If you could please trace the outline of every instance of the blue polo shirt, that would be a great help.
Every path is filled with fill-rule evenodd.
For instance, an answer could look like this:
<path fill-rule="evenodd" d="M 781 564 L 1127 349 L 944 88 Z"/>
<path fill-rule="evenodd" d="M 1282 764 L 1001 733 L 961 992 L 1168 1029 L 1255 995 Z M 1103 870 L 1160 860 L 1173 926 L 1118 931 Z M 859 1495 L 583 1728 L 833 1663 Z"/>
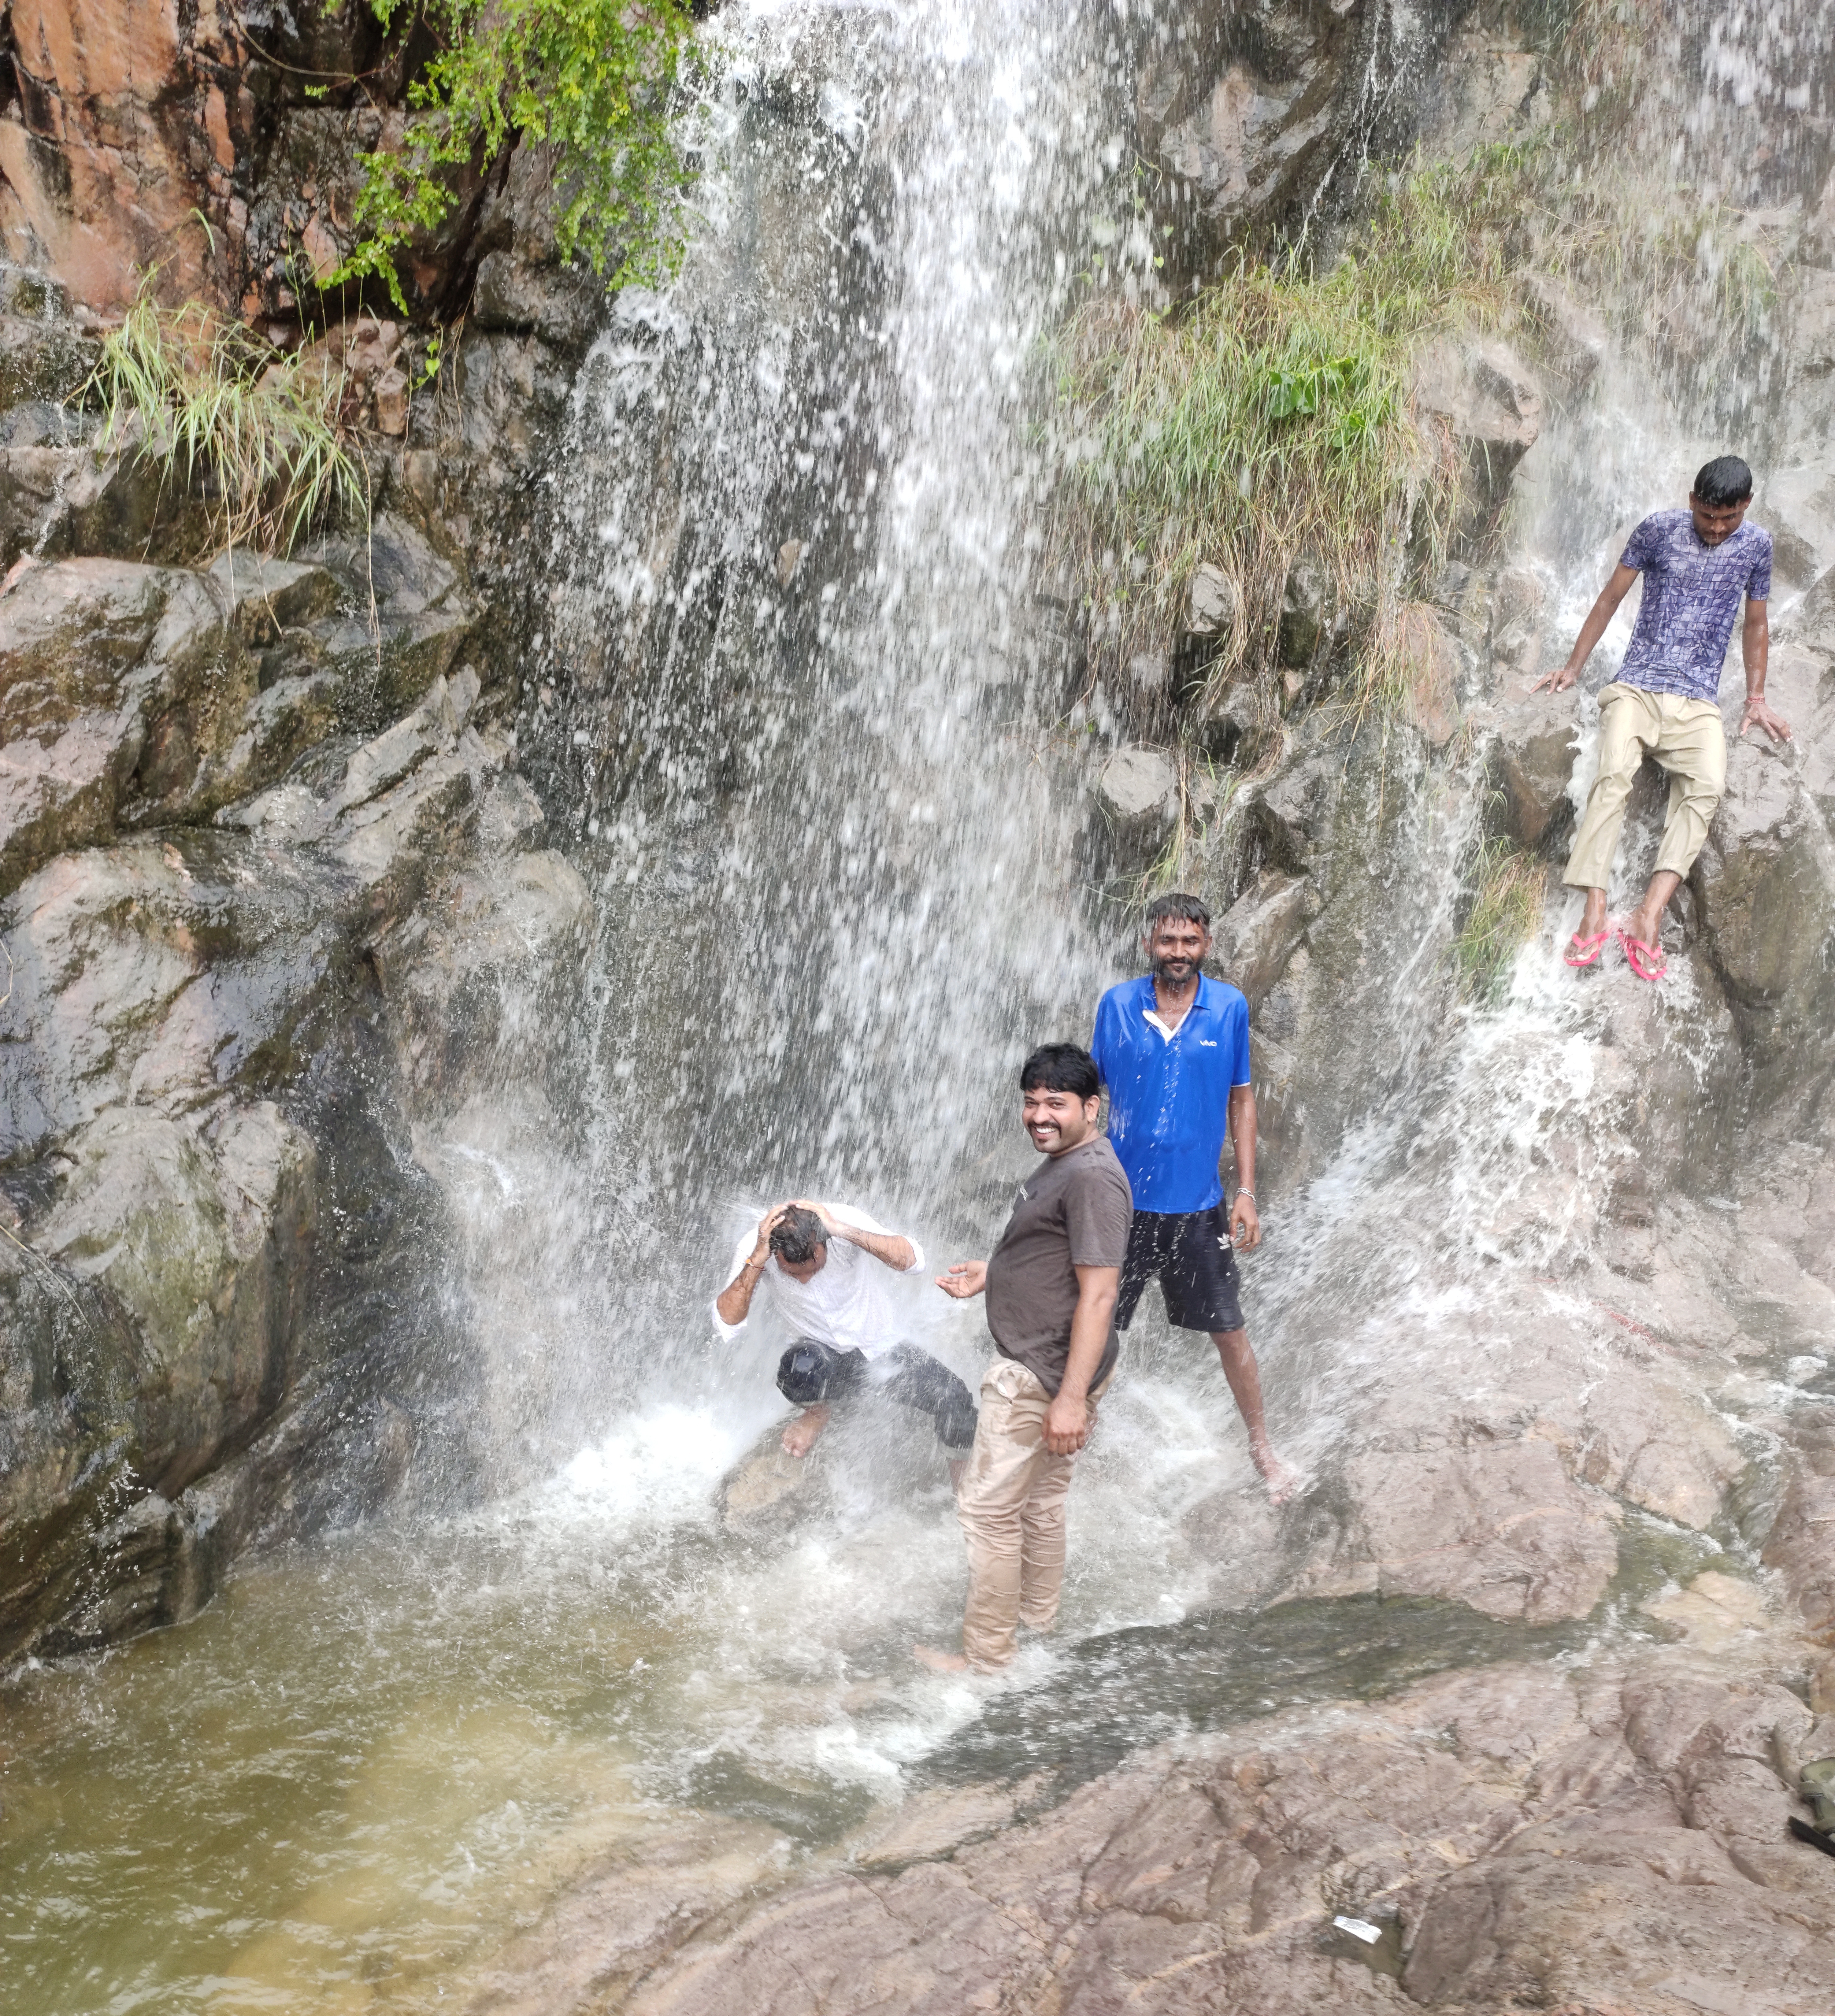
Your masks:
<path fill-rule="evenodd" d="M 1154 981 L 1150 974 L 1108 989 L 1099 1005 L 1091 1049 L 1110 1096 L 1109 1138 L 1129 1180 L 1137 1211 L 1185 1214 L 1211 1208 L 1223 1199 L 1219 1166 L 1228 1129 L 1228 1101 L 1232 1088 L 1250 1082 L 1250 1016 L 1243 993 L 1227 983 L 1201 975 L 1196 1000 L 1170 1039 L 1146 1017 L 1157 1009 Z"/>

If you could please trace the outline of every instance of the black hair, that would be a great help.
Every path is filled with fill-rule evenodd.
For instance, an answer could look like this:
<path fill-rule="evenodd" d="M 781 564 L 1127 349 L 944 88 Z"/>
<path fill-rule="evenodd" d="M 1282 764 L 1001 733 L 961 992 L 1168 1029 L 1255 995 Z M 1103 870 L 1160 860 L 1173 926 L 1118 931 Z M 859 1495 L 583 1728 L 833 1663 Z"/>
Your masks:
<path fill-rule="evenodd" d="M 1156 927 L 1163 921 L 1174 920 L 1192 922 L 1208 932 L 1212 918 L 1208 906 L 1198 896 L 1186 892 L 1169 892 L 1155 898 L 1146 912 L 1146 932 L 1150 938 Z"/>
<path fill-rule="evenodd" d="M 1696 501 L 1710 507 L 1723 509 L 1750 499 L 1753 494 L 1753 477 L 1748 464 L 1738 455 L 1724 455 L 1711 460 L 1700 469 L 1693 481 L 1693 493 Z"/>
<path fill-rule="evenodd" d="M 1070 1093 L 1086 1101 L 1099 1095 L 1100 1078 L 1095 1063 L 1089 1053 L 1074 1044 L 1059 1042 L 1040 1046 L 1027 1058 L 1020 1070 L 1020 1083 L 1021 1090 L 1048 1089 Z"/>
<path fill-rule="evenodd" d="M 770 1251 L 792 1265 L 803 1265 L 815 1258 L 828 1242 L 829 1233 L 819 1214 L 802 1206 L 788 1207 L 769 1236 Z"/>

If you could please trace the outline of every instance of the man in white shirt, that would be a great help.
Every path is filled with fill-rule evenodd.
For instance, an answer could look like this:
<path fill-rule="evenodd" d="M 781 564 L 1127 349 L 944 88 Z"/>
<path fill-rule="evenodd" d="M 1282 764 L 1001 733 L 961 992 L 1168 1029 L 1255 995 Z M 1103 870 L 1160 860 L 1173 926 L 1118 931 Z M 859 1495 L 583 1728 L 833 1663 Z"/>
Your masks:
<path fill-rule="evenodd" d="M 977 1410 L 965 1384 L 940 1362 L 901 1338 L 877 1270 L 912 1274 L 923 1269 L 923 1254 L 915 1240 L 889 1231 L 864 1213 L 841 1205 L 797 1200 L 773 1208 L 736 1248 L 728 1283 L 712 1305 L 714 1323 L 723 1338 L 732 1339 L 746 1327 L 757 1295 L 784 1323 L 794 1340 L 779 1360 L 776 1384 L 803 1411 L 785 1430 L 782 1446 L 793 1457 L 806 1456 L 828 1424 L 833 1403 L 869 1388 L 931 1417 L 955 1477 L 974 1439 Z"/>

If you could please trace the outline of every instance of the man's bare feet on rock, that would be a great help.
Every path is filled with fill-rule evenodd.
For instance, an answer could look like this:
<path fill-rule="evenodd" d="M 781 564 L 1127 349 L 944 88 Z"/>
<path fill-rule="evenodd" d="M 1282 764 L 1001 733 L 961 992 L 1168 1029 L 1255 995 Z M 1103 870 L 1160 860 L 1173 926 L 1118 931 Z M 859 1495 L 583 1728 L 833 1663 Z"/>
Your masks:
<path fill-rule="evenodd" d="M 785 1428 L 781 1445 L 784 1453 L 797 1459 L 806 1456 L 828 1424 L 830 1409 L 826 1404 L 810 1406 Z"/>
<path fill-rule="evenodd" d="M 1302 1481 L 1299 1475 L 1272 1453 L 1272 1449 L 1254 1454 L 1255 1464 L 1265 1483 L 1271 1504 L 1277 1507 L 1285 1504 L 1296 1494 Z"/>
<path fill-rule="evenodd" d="M 917 1643 L 912 1647 L 913 1655 L 918 1662 L 930 1670 L 941 1673 L 957 1673 L 969 1671 L 968 1661 L 963 1655 Z"/>

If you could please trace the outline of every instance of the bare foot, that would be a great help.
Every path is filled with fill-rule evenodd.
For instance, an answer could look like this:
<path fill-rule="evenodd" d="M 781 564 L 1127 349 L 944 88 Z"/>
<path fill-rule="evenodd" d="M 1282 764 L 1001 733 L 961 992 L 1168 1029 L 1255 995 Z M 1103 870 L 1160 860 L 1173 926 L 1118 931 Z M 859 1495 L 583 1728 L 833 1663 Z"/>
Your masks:
<path fill-rule="evenodd" d="M 1288 1502 L 1300 1488 L 1301 1478 L 1269 1449 L 1255 1454 L 1254 1460 L 1266 1487 L 1271 1504 L 1279 1507 Z"/>
<path fill-rule="evenodd" d="M 786 1427 L 780 1443 L 784 1452 L 793 1458 L 806 1456 L 828 1424 L 831 1409 L 825 1404 L 810 1406 Z"/>
<path fill-rule="evenodd" d="M 917 1643 L 912 1647 L 913 1655 L 919 1663 L 932 1671 L 941 1673 L 955 1673 L 969 1670 L 967 1660 L 962 1655 Z"/>

